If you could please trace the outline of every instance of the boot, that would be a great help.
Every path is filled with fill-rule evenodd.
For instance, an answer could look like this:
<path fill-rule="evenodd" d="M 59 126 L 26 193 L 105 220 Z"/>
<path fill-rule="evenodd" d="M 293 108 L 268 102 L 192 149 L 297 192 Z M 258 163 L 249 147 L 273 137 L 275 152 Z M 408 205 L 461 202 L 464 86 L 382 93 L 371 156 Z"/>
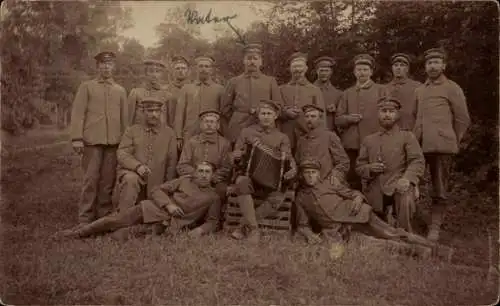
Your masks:
<path fill-rule="evenodd" d="M 166 228 L 166 226 L 161 222 L 156 223 L 152 224 L 152 231 L 153 235 L 161 235 L 165 232 Z"/>
<path fill-rule="evenodd" d="M 244 239 L 246 236 L 243 227 L 240 227 L 236 229 L 236 230 L 231 233 L 231 236 L 233 239 L 240 240 Z"/>

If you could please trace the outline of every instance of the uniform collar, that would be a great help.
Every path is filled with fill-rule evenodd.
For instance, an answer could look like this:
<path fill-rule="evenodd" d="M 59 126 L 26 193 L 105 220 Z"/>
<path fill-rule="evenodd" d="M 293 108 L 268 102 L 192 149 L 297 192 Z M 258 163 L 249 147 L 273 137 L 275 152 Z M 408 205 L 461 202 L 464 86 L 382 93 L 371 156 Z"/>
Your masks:
<path fill-rule="evenodd" d="M 387 135 L 391 136 L 392 135 L 396 132 L 400 131 L 400 128 L 398 124 L 394 124 L 391 129 L 387 130 L 386 130 L 381 127 L 379 129 L 379 135 Z"/>
<path fill-rule="evenodd" d="M 333 86 L 330 81 L 325 82 L 321 82 L 319 79 L 315 81 L 314 84 L 315 85 L 318 87 L 320 87 L 322 89 L 327 89 L 333 87 Z"/>
<path fill-rule="evenodd" d="M 392 84 L 402 85 L 407 83 L 409 79 L 409 78 L 405 77 L 407 78 L 398 79 L 400 78 L 393 78 L 391 81 Z"/>
<path fill-rule="evenodd" d="M 194 83 L 198 86 L 200 86 L 202 84 L 208 86 L 209 86 L 213 84 L 213 82 L 210 78 L 202 82 L 201 80 L 196 80 Z"/>
<path fill-rule="evenodd" d="M 178 88 L 180 88 L 188 82 L 187 79 L 182 81 L 174 80 L 172 83 L 172 85 Z"/>
<path fill-rule="evenodd" d="M 215 144 L 217 141 L 218 137 L 218 133 L 211 134 L 207 134 L 201 133 L 200 135 L 200 139 L 202 143 L 210 143 Z"/>
<path fill-rule="evenodd" d="M 112 85 L 114 82 L 115 81 L 111 78 L 105 79 L 101 77 L 98 77 L 97 81 L 99 82 L 97 83 L 100 83 Z"/>
<path fill-rule="evenodd" d="M 435 80 L 432 80 L 429 78 L 426 80 L 425 85 L 431 85 L 429 84 L 438 85 L 443 84 L 447 79 L 447 78 L 444 74 L 440 74 L 442 75 Z"/>
<path fill-rule="evenodd" d="M 149 133 L 151 132 L 155 134 L 158 134 L 160 126 L 159 125 L 155 126 L 153 126 L 145 125 L 144 128 L 145 131 Z"/>
<path fill-rule="evenodd" d="M 322 132 L 326 130 L 326 128 L 319 126 L 312 130 L 309 130 L 306 136 L 309 139 L 313 139 L 318 137 Z"/>
<path fill-rule="evenodd" d="M 258 71 L 253 72 L 249 72 L 245 71 L 243 74 L 245 78 L 251 78 L 249 77 L 256 79 L 260 78 L 262 74 L 262 72 Z"/>
<path fill-rule="evenodd" d="M 268 128 L 265 128 L 259 124 L 258 123 L 257 131 L 267 134 L 269 134 L 275 130 L 277 128 L 274 126 Z"/>
<path fill-rule="evenodd" d="M 373 82 L 370 78 L 369 80 L 362 84 L 361 85 L 358 81 L 355 86 L 356 86 L 357 89 L 366 89 L 370 88 L 373 84 Z"/>
<path fill-rule="evenodd" d="M 310 82 L 305 78 L 305 77 L 298 80 L 292 80 L 288 83 L 291 85 L 299 85 L 303 86 L 308 84 Z"/>
<path fill-rule="evenodd" d="M 153 82 L 148 81 L 144 82 L 144 88 L 148 90 L 160 90 L 161 88 L 161 87 L 160 83 L 156 82 Z"/>

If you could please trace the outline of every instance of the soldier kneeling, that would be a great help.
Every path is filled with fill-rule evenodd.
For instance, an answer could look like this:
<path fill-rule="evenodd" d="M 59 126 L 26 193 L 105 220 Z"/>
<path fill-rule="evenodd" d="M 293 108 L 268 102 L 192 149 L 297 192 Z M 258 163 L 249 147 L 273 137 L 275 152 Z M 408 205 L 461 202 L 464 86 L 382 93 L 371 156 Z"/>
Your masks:
<path fill-rule="evenodd" d="M 358 191 L 351 189 L 345 184 L 339 184 L 333 185 L 328 181 L 322 181 L 320 174 L 320 165 L 318 161 L 314 160 L 304 160 L 300 165 L 303 182 L 303 186 L 298 190 L 296 198 L 298 227 L 297 231 L 303 235 L 309 243 L 313 244 L 321 242 L 321 238 L 312 231 L 309 227 L 309 219 L 317 223 L 322 229 L 327 231 L 335 227 L 340 223 L 345 224 L 362 224 L 368 226 L 371 231 L 381 238 L 393 240 L 405 240 L 411 243 L 419 244 L 427 246 L 434 246 L 431 242 L 422 237 L 409 233 L 402 229 L 397 229 L 391 226 L 378 217 L 372 210 L 372 207 L 367 204 L 364 196 Z"/>
<path fill-rule="evenodd" d="M 139 205 L 133 206 L 114 215 L 104 217 L 86 225 L 80 226 L 60 232 L 58 236 L 65 237 L 82 238 L 96 234 L 111 231 L 141 223 L 156 223 L 165 221 L 169 225 L 174 219 L 178 228 L 190 228 L 201 222 L 204 223 L 189 232 L 189 236 L 196 237 L 213 232 L 216 228 L 220 212 L 220 200 L 215 190 L 211 185 L 211 181 L 214 170 L 214 166 L 206 161 L 198 164 L 192 177 L 185 177 L 169 181 L 155 188 L 151 193 L 151 200 L 141 201 Z"/>

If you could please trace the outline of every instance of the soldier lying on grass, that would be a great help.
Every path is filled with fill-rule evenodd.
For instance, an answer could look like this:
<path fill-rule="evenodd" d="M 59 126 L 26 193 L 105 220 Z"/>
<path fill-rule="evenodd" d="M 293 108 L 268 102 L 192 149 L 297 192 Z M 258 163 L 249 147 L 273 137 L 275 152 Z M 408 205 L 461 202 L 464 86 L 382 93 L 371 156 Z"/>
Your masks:
<path fill-rule="evenodd" d="M 331 231 L 338 223 L 366 225 L 375 235 L 385 239 L 396 240 L 404 240 L 410 243 L 432 247 L 433 243 L 418 235 L 409 233 L 402 229 L 397 229 L 391 226 L 378 217 L 372 210 L 372 207 L 367 204 L 364 196 L 358 191 L 348 188 L 345 182 L 341 184 L 332 185 L 328 180 L 322 181 L 320 177 L 320 163 L 316 160 L 304 160 L 300 165 L 304 186 L 297 191 L 296 201 L 297 209 L 298 230 L 306 239 L 311 244 L 319 243 L 323 240 L 319 235 L 315 234 L 309 227 L 309 219 L 313 220 L 321 227 L 325 234 L 331 234 L 329 238 L 333 238 L 335 243 L 342 243 L 339 236 L 335 236 L 336 233 Z"/>
<path fill-rule="evenodd" d="M 189 236 L 196 237 L 215 231 L 220 213 L 220 200 L 214 188 L 210 185 L 212 176 L 214 172 L 214 166 L 206 161 L 198 164 L 192 176 L 171 180 L 153 189 L 150 200 L 141 201 L 139 205 L 133 206 L 116 214 L 99 219 L 89 224 L 62 231 L 56 234 L 56 238 L 68 237 L 75 238 L 81 238 L 104 232 L 115 231 L 122 228 L 142 223 L 155 223 L 162 222 L 171 225 L 174 221 L 177 229 L 191 228 L 202 222 L 203 224 L 189 231 Z"/>

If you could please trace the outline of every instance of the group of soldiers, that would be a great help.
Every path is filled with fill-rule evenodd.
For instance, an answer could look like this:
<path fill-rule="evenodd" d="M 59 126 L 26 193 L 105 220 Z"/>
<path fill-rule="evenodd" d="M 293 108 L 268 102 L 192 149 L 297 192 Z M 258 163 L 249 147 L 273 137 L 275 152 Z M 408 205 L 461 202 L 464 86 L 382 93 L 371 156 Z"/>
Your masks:
<path fill-rule="evenodd" d="M 145 78 L 142 86 L 132 89 L 127 98 L 125 89 L 112 80 L 115 55 L 111 52 L 102 52 L 96 55 L 99 77 L 81 84 L 74 100 L 71 122 L 71 138 L 74 149 L 82 154 L 83 184 L 79 206 L 79 225 L 61 232 L 64 237 L 84 237 L 103 232 L 112 231 L 140 223 L 149 223 L 156 234 L 185 228 L 193 238 L 220 230 L 229 197 L 238 203 L 242 216 L 240 227 L 231 233 L 232 238 L 260 241 L 259 220 L 275 213 L 285 199 L 285 193 L 291 190 L 294 197 L 296 230 L 310 243 L 318 243 L 325 237 L 342 241 L 346 228 L 362 224 L 380 237 L 428 245 L 437 242 L 448 198 L 448 186 L 450 163 L 470 122 L 465 96 L 460 86 L 445 76 L 446 53 L 434 47 L 424 53 L 427 79 L 423 84 L 409 78 L 410 56 L 400 53 L 391 56 L 393 79 L 389 84 L 377 84 L 371 79 L 376 61 L 368 54 L 357 55 L 353 60 L 356 83 L 343 92 L 330 83 L 335 60 L 324 55 L 313 62 L 318 76 L 313 84 L 306 77 L 308 59 L 305 53 L 293 53 L 288 62 L 292 80 L 280 86 L 274 77 L 261 73 L 263 46 L 254 43 L 245 45 L 243 52 L 244 73 L 230 79 L 224 87 L 210 79 L 216 61 L 208 55 L 195 58 L 196 80 L 188 81 L 189 61 L 180 55 L 172 61 L 174 81 L 166 86 L 160 82 L 167 65 L 157 60 L 144 60 Z M 280 178 L 288 189 L 269 190 L 256 182 L 244 169 L 248 161 L 248 146 L 262 146 L 286 159 L 290 165 Z M 412 227 L 421 181 L 428 164 L 433 187 L 432 202 L 432 218 L 426 238 L 416 234 Z M 320 227 L 319 231 L 310 229 L 313 223 Z"/>

